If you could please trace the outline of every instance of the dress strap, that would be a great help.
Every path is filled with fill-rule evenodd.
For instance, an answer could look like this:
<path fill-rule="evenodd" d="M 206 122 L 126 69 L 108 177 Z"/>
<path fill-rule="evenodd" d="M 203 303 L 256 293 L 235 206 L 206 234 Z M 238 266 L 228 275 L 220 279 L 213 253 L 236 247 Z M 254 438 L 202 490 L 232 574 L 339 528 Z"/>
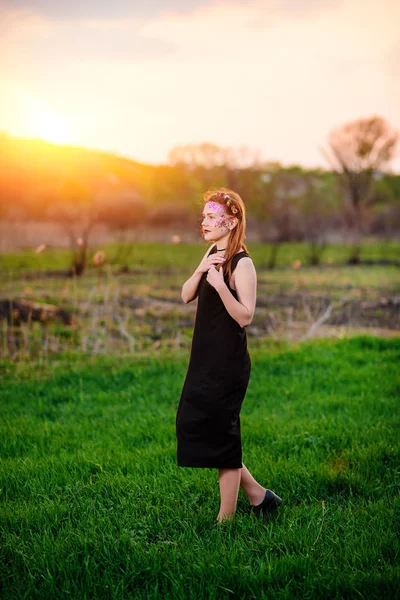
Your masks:
<path fill-rule="evenodd" d="M 241 258 L 249 256 L 247 252 L 243 251 L 241 251 L 232 257 L 231 266 L 231 271 L 233 272 L 236 268 L 237 265 Z"/>
<path fill-rule="evenodd" d="M 232 265 L 232 271 L 236 266 L 237 262 L 244 256 L 249 256 L 249 254 L 245 251 L 240 251 L 240 252 L 233 256 L 231 261 Z M 215 244 L 211 250 L 208 255 L 209 256 L 217 252 L 217 245 Z"/>

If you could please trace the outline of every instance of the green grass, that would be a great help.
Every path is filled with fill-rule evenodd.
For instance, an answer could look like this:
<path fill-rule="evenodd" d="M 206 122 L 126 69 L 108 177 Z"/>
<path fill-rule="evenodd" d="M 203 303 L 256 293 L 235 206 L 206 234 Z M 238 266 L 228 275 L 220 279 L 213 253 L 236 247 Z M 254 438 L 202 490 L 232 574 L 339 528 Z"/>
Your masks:
<path fill-rule="evenodd" d="M 118 273 L 110 268 L 105 268 L 102 274 L 90 271 L 81 278 L 73 279 L 59 277 L 27 279 L 18 274 L 13 278 L 2 280 L 2 298 L 30 300 L 41 303 L 48 303 L 68 311 L 76 321 L 76 327 L 72 328 L 58 321 L 41 323 L 24 323 L 19 327 L 13 328 L 3 321 L 0 328 L 0 356 L 21 360 L 34 360 L 70 350 L 80 350 L 86 353 L 118 354 L 137 353 L 159 344 L 164 348 L 189 348 L 196 307 L 195 303 L 184 304 L 180 297 L 182 285 L 192 272 L 188 266 L 185 271 L 172 272 L 152 269 L 138 273 Z M 316 318 L 326 310 L 326 298 L 332 303 L 348 299 L 349 305 L 343 311 L 352 318 L 343 317 L 347 334 L 373 332 L 384 335 L 384 329 L 391 335 L 399 326 L 387 301 L 395 302 L 400 290 L 400 269 L 389 265 L 351 267 L 344 265 L 330 265 L 322 267 L 293 269 L 289 266 L 272 271 L 258 268 L 257 305 L 253 321 L 247 330 L 250 337 L 263 338 L 267 335 L 285 339 L 301 339 Z M 318 335 L 335 336 L 344 334 L 328 323 L 318 329 Z M 357 304 L 376 303 L 376 307 L 349 309 L 350 303 Z M 342 309 L 334 308 L 335 317 Z"/>
<path fill-rule="evenodd" d="M 131 268 L 147 270 L 160 268 L 173 271 L 180 270 L 194 269 L 209 245 L 201 241 L 197 244 L 188 244 L 136 243 L 127 261 L 127 265 Z M 47 248 L 42 252 L 36 255 L 35 249 L 27 249 L 12 253 L 0 255 L 0 272 L 13 278 L 21 272 L 40 272 L 46 270 L 67 270 L 70 266 L 70 253 L 67 249 Z M 362 245 L 361 260 L 378 260 L 382 259 L 400 261 L 400 241 L 387 241 L 365 240 Z M 277 255 L 277 267 L 290 265 L 296 260 L 301 260 L 303 265 L 307 264 L 308 245 L 304 243 L 283 243 Z M 350 252 L 350 246 L 343 244 L 328 244 L 322 255 L 322 264 L 328 264 L 328 260 L 335 264 L 346 263 Z M 256 243 L 249 243 L 248 248 L 257 268 L 264 266 L 268 260 L 269 250 L 268 244 Z M 110 259 L 117 254 L 118 244 L 108 244 L 101 247 L 92 247 L 88 254 L 88 265 L 93 268 L 92 259 L 95 252 L 100 249 L 105 251 L 106 258 Z"/>
<path fill-rule="evenodd" d="M 175 414 L 188 360 L 187 353 L 131 357 L 90 357 L 75 353 L 65 354 L 45 365 L 2 361 L 0 500 L 0 565 L 1 598 L 133 598 L 138 599 L 269 598 L 395 598 L 400 592 L 399 541 L 398 417 L 400 340 L 360 337 L 337 341 L 316 341 L 299 344 L 265 341 L 250 349 L 253 370 L 242 410 L 243 461 L 257 479 L 283 497 L 283 505 L 274 521 L 267 524 L 247 515 L 247 500 L 241 490 L 235 519 L 221 528 L 214 523 L 220 504 L 216 469 L 182 469 L 175 465 Z"/>

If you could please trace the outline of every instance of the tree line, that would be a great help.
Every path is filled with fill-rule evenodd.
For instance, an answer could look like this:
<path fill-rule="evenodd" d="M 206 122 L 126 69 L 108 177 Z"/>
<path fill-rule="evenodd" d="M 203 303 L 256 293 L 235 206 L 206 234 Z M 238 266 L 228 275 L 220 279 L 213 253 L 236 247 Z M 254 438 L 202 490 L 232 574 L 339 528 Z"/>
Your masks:
<path fill-rule="evenodd" d="M 110 154 L 67 146 L 58 146 L 38 140 L 23 140 L 0 134 L 0 219 L 19 221 L 33 220 L 59 222 L 68 236 L 73 256 L 73 269 L 78 275 L 84 271 L 91 230 L 98 224 L 104 224 L 111 229 L 119 240 L 129 240 L 129 232 L 137 226 L 145 224 L 154 227 L 176 226 L 200 230 L 201 198 L 206 189 L 223 186 L 233 189 L 240 193 L 246 203 L 249 227 L 256 229 L 261 240 L 270 244 L 269 267 L 273 269 L 280 245 L 284 242 L 303 240 L 308 243 L 310 263 L 318 264 L 325 246 L 334 232 L 349 242 L 349 263 L 360 263 L 360 249 L 363 236 L 370 234 L 384 238 L 397 237 L 400 231 L 400 176 L 387 171 L 387 166 L 396 154 L 399 134 L 379 115 L 346 123 L 329 133 L 326 146 L 320 149 L 327 163 L 327 169 L 305 169 L 298 165 L 285 167 L 278 163 L 264 162 L 248 148 L 231 149 L 208 143 L 175 147 L 169 154 L 168 164 L 155 166 L 143 164 Z"/>

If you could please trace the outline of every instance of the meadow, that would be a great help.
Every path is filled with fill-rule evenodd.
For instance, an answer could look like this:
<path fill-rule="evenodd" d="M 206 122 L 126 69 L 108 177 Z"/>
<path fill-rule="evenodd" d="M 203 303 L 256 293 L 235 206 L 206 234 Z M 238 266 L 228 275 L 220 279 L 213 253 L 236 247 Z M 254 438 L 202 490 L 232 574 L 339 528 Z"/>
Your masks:
<path fill-rule="evenodd" d="M 66 256 L 55 250 L 53 257 L 27 252 L 1 256 L 2 297 L 45 302 L 70 310 L 76 321 L 74 326 L 57 323 L 22 323 L 16 342 L 9 344 L 14 328 L 3 321 L 0 366 L 1 404 L 0 439 L 0 597 L 7 599 L 212 599 L 239 598 L 375 599 L 400 597 L 399 540 L 399 451 L 400 343 L 397 306 L 400 285 L 399 268 L 392 264 L 344 266 L 344 248 L 334 248 L 321 267 L 292 266 L 293 261 L 302 260 L 301 247 L 285 247 L 278 270 L 269 272 L 262 267 L 266 251 L 260 246 L 251 247 L 259 279 L 257 314 L 247 333 L 253 370 L 241 414 L 244 463 L 260 483 L 278 493 L 284 501 L 275 518 L 266 524 L 250 514 L 246 496 L 240 491 L 235 519 L 220 526 L 215 522 L 220 507 L 217 469 L 186 469 L 176 467 L 175 416 L 188 359 L 196 303 L 182 304 L 179 291 L 187 272 L 181 247 L 135 247 L 137 262 L 127 271 L 115 266 L 91 267 L 82 279 L 69 279 L 48 271 L 66 268 Z M 304 338 L 319 315 L 345 298 L 347 302 L 315 331 L 312 339 Z M 198 264 L 199 246 L 184 248 L 190 269 Z M 379 259 L 379 247 L 369 247 L 370 259 Z M 397 246 L 381 258 L 395 260 Z M 43 260 L 43 270 L 33 261 Z"/>
<path fill-rule="evenodd" d="M 82 278 L 66 277 L 69 254 L 61 249 L 47 249 L 38 255 L 32 249 L 0 256 L 1 300 L 22 300 L 29 303 L 38 303 L 39 308 L 46 304 L 66 312 L 72 322 L 66 325 L 61 319 L 42 318 L 35 322 L 31 318 L 19 324 L 3 320 L 0 332 L 0 356 L 14 360 L 47 360 L 56 353 L 78 350 L 86 354 L 117 355 L 156 351 L 161 348 L 173 350 L 189 349 L 196 307 L 195 302 L 185 305 L 180 298 L 182 283 L 193 273 L 205 249 L 195 244 L 154 244 L 133 245 L 128 264 L 112 263 L 112 257 L 118 254 L 118 247 L 105 247 L 106 262 L 100 266 L 93 265 L 94 248 L 90 251 L 87 271 Z M 396 335 L 400 329 L 400 270 L 397 263 L 400 255 L 400 244 L 396 242 L 375 243 L 363 246 L 362 256 L 365 264 L 350 266 L 345 263 L 347 248 L 341 245 L 326 247 L 321 266 L 307 266 L 307 246 L 303 244 L 284 244 L 280 250 L 277 268 L 271 271 L 265 268 L 269 250 L 264 244 L 249 244 L 249 250 L 255 264 L 258 276 L 257 307 L 253 321 L 247 329 L 248 335 L 256 341 L 265 338 L 292 340 L 305 339 L 312 331 L 312 337 L 341 337 L 354 334 Z"/>
<path fill-rule="evenodd" d="M 135 272 L 145 270 L 161 268 L 164 272 L 169 270 L 186 272 L 198 264 L 199 255 L 203 255 L 208 245 L 203 240 L 198 243 L 187 243 L 175 244 L 148 242 L 137 243 L 132 245 L 132 250 L 129 254 L 129 264 L 135 266 Z M 12 277 L 19 276 L 23 273 L 35 274 L 48 270 L 65 270 L 69 267 L 70 251 L 64 248 L 48 247 L 42 252 L 38 254 L 31 247 L 8 253 L 0 253 L 0 273 Z M 361 257 L 362 261 L 400 261 L 400 241 L 388 239 L 378 240 L 374 238 L 366 238 L 362 244 Z M 304 265 L 308 260 L 309 244 L 300 242 L 281 243 L 277 258 L 277 267 L 289 266 L 294 260 L 300 260 Z M 322 254 L 322 264 L 344 264 L 350 253 L 349 247 L 344 244 L 326 244 Z M 247 245 L 257 268 L 261 268 L 267 261 L 270 249 L 268 244 L 252 242 Z M 117 258 L 121 251 L 121 245 L 116 243 L 108 243 L 100 246 L 92 246 L 89 253 L 89 259 L 96 251 L 101 250 L 105 251 L 107 260 L 113 261 L 117 266 L 121 261 Z"/>
<path fill-rule="evenodd" d="M 301 343 L 265 341 L 263 347 L 251 348 L 252 374 L 242 413 L 243 461 L 257 479 L 281 495 L 284 501 L 273 522 L 265 523 L 248 514 L 248 501 L 241 490 L 235 519 L 221 526 L 216 524 L 219 494 L 216 469 L 178 469 L 175 460 L 175 413 L 187 362 L 186 354 L 122 358 L 68 355 L 50 366 L 2 361 L 1 478 L 1 598 L 255 598 L 382 598 L 395 598 L 400 590 L 399 539 L 398 419 L 400 340 L 359 336 L 341 340 L 316 340 Z"/>

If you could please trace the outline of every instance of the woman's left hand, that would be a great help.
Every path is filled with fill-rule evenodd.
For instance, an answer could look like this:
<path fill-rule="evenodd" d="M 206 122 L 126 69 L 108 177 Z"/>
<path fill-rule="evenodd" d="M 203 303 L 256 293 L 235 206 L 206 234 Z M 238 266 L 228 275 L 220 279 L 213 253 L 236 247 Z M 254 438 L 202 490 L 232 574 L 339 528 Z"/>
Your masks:
<path fill-rule="evenodd" d="M 206 279 L 210 285 L 212 285 L 218 292 L 224 286 L 225 286 L 222 264 L 220 269 L 218 270 L 216 269 L 214 265 L 212 265 L 208 271 L 208 273 Z"/>

